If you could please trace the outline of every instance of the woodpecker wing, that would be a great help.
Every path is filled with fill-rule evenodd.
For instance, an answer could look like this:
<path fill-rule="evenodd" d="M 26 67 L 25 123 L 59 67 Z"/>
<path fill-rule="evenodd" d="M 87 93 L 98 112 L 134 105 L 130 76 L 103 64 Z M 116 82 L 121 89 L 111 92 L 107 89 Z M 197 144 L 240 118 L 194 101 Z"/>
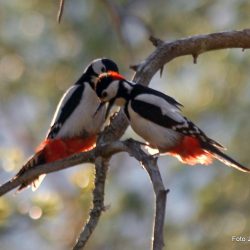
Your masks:
<path fill-rule="evenodd" d="M 151 88 L 144 86 L 140 84 L 135 84 L 132 82 L 128 82 L 134 85 L 133 89 L 131 93 L 131 98 L 133 99 L 137 98 L 147 101 L 148 97 L 149 99 L 153 99 L 158 103 L 160 99 L 161 99 L 165 100 L 168 104 L 173 105 L 175 108 L 180 110 L 181 106 L 182 107 L 184 106 L 173 98 L 161 92 Z M 147 94 L 147 96 L 141 97 L 138 96 L 143 94 Z M 165 104 L 160 104 L 163 105 Z"/>
<path fill-rule="evenodd" d="M 180 113 L 180 107 L 179 109 L 180 104 L 170 97 L 161 93 L 161 95 L 155 95 L 155 92 L 152 91 L 150 94 L 138 94 L 131 102 L 131 106 L 134 111 L 144 118 L 148 120 L 166 128 L 171 129 L 182 134 L 186 136 L 190 136 L 198 138 L 203 142 L 209 143 L 220 149 L 225 149 L 222 145 L 215 141 L 207 137 L 204 132 L 200 129 L 192 122 L 185 117 Z"/>
<path fill-rule="evenodd" d="M 180 108 L 181 104 L 174 99 L 162 93 L 157 91 L 143 86 L 135 85 L 135 86 L 131 94 L 132 98 L 131 99 L 131 106 L 134 111 L 144 118 L 154 123 L 164 127 L 170 129 L 175 126 L 185 123 L 185 119 L 180 112 Z"/>
<path fill-rule="evenodd" d="M 83 84 L 81 85 L 74 85 L 68 89 L 61 99 L 58 105 L 55 113 L 51 123 L 51 126 L 48 132 L 47 137 L 48 139 L 52 139 L 55 138 L 60 130 L 64 123 L 73 112 L 76 108 L 80 102 L 83 94 L 84 89 L 84 85 Z"/>
<path fill-rule="evenodd" d="M 154 123 L 164 127 L 167 128 L 171 128 L 176 125 L 181 124 L 181 121 L 179 119 L 175 119 L 174 114 L 168 115 L 170 114 L 163 114 L 161 109 L 160 107 L 150 103 L 140 100 L 133 100 L 132 102 L 131 100 L 131 105 L 132 109 L 142 117 Z"/>

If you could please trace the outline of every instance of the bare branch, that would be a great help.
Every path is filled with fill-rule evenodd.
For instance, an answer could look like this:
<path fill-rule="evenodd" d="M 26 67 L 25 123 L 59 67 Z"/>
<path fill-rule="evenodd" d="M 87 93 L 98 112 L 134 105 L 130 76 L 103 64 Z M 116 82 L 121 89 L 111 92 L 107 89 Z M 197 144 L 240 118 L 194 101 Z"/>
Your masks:
<path fill-rule="evenodd" d="M 162 45 L 163 43 L 164 45 L 164 41 L 151 35 L 149 38 L 149 39 L 155 47 L 158 47 Z"/>
<path fill-rule="evenodd" d="M 83 249 L 89 238 L 96 227 L 102 212 L 105 211 L 104 200 L 105 182 L 108 169 L 109 159 L 106 159 L 101 157 L 97 157 L 95 164 L 96 173 L 95 174 L 95 187 L 93 191 L 93 207 L 91 211 L 87 222 L 84 226 L 82 231 L 77 242 L 74 247 L 73 250 L 79 250 Z"/>
<path fill-rule="evenodd" d="M 111 117 L 109 126 L 105 127 L 104 131 L 101 133 L 98 139 L 98 145 L 103 144 L 117 140 L 123 135 L 127 128 L 129 124 L 128 120 L 123 110 L 124 109 L 120 109 L 119 113 L 117 113 Z"/>
<path fill-rule="evenodd" d="M 65 0 L 60 0 L 59 11 L 58 9 L 57 20 L 59 24 L 60 22 L 63 14 L 64 8 Z"/>
<path fill-rule="evenodd" d="M 135 65 L 131 65 L 128 67 L 136 72 L 140 66 L 141 65 L 136 64 Z"/>
<path fill-rule="evenodd" d="M 149 156 L 143 151 L 141 149 L 137 142 L 133 140 L 128 140 L 125 142 L 128 147 L 129 153 L 142 163 L 143 166 L 146 170 L 149 176 L 154 189 L 155 197 L 155 210 L 154 223 L 152 247 L 153 250 L 162 250 L 164 246 L 164 231 L 165 211 L 167 198 L 167 194 L 169 190 L 165 190 L 165 189 L 157 163 L 157 159 L 151 156 Z"/>
<path fill-rule="evenodd" d="M 147 57 L 143 62 L 141 66 L 138 70 L 134 80 L 143 84 L 148 85 L 151 79 L 156 72 L 164 65 L 174 59 L 181 56 L 190 55 L 196 55 L 197 57 L 201 54 L 206 52 L 211 51 L 222 49 L 233 48 L 243 48 L 245 49 L 250 48 L 250 29 L 246 29 L 239 31 L 234 31 L 214 33 L 209 34 L 205 35 L 199 35 L 173 41 L 174 42 L 165 42 L 160 46 L 156 48 L 154 52 Z"/>
<path fill-rule="evenodd" d="M 118 141 L 111 144 L 99 146 L 94 149 L 90 151 L 85 152 L 73 155 L 73 156 L 51 163 L 40 165 L 32 168 L 19 177 L 12 179 L 0 186 L 0 196 L 1 196 L 14 189 L 24 182 L 30 181 L 36 179 L 36 177 L 42 174 L 46 174 L 54 172 L 68 168 L 81 163 L 94 163 L 97 156 L 103 156 L 108 157 L 117 152 L 124 151 L 124 145 Z"/>
<path fill-rule="evenodd" d="M 153 231 L 154 237 L 152 243 L 152 250 L 159 250 L 163 249 L 164 245 L 164 239 L 163 235 L 164 229 L 164 224 L 166 201 L 166 195 L 168 191 L 165 190 L 163 183 L 157 164 L 157 160 L 151 156 L 148 156 L 141 148 L 141 144 L 131 139 L 129 139 L 118 146 L 119 150 L 123 149 L 125 151 L 136 158 L 143 165 L 150 177 L 153 187 L 156 199 L 155 206 L 155 210 L 154 227 Z M 102 212 L 104 208 L 104 192 L 106 175 L 108 168 L 108 159 L 104 160 L 103 158 L 99 157 L 97 158 L 96 171 L 95 188 L 93 194 L 93 208 L 90 213 L 88 221 L 84 227 L 75 246 L 72 250 L 79 250 L 83 249 L 89 238 L 96 226 L 98 222 Z"/>

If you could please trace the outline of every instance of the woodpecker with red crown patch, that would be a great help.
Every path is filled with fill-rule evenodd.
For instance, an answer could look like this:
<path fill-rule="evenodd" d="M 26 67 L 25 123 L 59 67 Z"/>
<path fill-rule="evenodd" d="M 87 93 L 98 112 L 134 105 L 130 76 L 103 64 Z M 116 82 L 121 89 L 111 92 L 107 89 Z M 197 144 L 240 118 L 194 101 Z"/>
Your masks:
<path fill-rule="evenodd" d="M 99 74 L 110 71 L 118 72 L 118 66 L 110 59 L 103 58 L 92 61 L 87 67 L 81 77 L 77 80 L 75 84 L 68 89 L 62 97 L 57 107 L 56 111 L 52 120 L 50 128 L 45 139 L 37 148 L 34 154 L 20 170 L 14 178 L 19 177 L 29 169 L 36 166 L 65 158 L 76 153 L 90 150 L 95 146 L 97 134 L 100 130 L 105 120 L 105 112 L 106 108 L 104 106 L 95 112 L 97 108 L 100 104 L 100 100 L 97 96 L 94 89 L 94 84 Z M 22 183 L 18 189 L 18 192 L 31 184 L 32 186 L 32 190 L 35 190 L 40 184 L 45 175 L 40 175 L 36 181 Z"/>
<path fill-rule="evenodd" d="M 122 76 L 116 72 L 108 72 L 100 75 L 96 83 L 96 92 L 102 102 L 97 110 L 99 110 L 108 101 L 107 116 L 114 104 L 124 107 L 125 113 L 130 122 L 130 124 L 134 131 L 148 143 L 150 147 L 158 149 L 160 153 L 168 154 L 177 157 L 183 163 L 191 165 L 198 164 L 210 164 L 214 158 L 215 158 L 227 165 L 243 172 L 250 173 L 250 170 L 222 152 L 221 150 L 225 149 L 222 145 L 210 138 L 199 128 L 191 121 L 181 114 L 181 109 L 182 105 L 173 98 L 151 88 L 128 81 Z"/>

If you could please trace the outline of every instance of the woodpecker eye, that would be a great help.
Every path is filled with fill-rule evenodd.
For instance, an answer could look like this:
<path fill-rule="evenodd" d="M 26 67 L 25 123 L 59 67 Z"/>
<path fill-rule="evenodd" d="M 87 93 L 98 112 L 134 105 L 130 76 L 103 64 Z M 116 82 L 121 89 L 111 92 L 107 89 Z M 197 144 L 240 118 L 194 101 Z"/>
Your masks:
<path fill-rule="evenodd" d="M 107 93 L 105 90 L 102 94 L 102 98 L 106 98 L 108 94 Z"/>
<path fill-rule="evenodd" d="M 106 72 L 106 71 L 105 67 L 102 67 L 101 70 L 102 72 Z"/>

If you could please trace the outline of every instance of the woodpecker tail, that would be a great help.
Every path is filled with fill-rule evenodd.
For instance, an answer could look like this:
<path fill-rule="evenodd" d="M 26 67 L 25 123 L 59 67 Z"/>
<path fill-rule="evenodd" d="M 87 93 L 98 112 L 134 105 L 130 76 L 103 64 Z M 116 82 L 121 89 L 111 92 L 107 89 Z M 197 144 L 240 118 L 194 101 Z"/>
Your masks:
<path fill-rule="evenodd" d="M 203 142 L 197 138 L 189 136 L 185 136 L 181 142 L 176 147 L 172 149 L 167 153 L 178 158 L 182 162 L 190 165 L 194 165 L 199 163 L 207 165 L 213 162 L 213 158 L 215 158 L 222 162 L 226 165 L 234 168 L 243 172 L 250 173 L 250 170 L 234 160 L 230 157 L 223 153 L 220 149 L 225 149 L 224 147 L 212 139 L 208 138 L 206 142 Z"/>
<path fill-rule="evenodd" d="M 207 143 L 204 147 L 205 150 L 209 152 L 212 156 L 226 165 L 230 167 L 232 167 L 238 170 L 243 172 L 250 173 L 250 169 L 247 168 L 242 165 L 224 153 L 217 148 L 212 145 L 208 144 L 207 146 Z"/>
<path fill-rule="evenodd" d="M 96 140 L 96 134 L 87 138 L 83 138 L 59 139 L 47 139 L 38 146 L 35 153 L 19 171 L 14 178 L 16 178 L 24 174 L 29 169 L 39 165 L 56 161 L 67 157 L 80 152 L 91 150 L 95 146 Z M 22 183 L 18 189 L 20 191 L 30 185 L 32 186 L 32 191 L 35 191 L 40 185 L 46 174 L 42 174 L 36 179 L 30 182 L 29 181 Z"/>
<path fill-rule="evenodd" d="M 46 163 L 46 159 L 44 150 L 40 150 L 42 151 L 37 151 L 34 155 L 30 157 L 26 163 L 20 170 L 16 175 L 14 178 L 17 178 L 22 175 L 27 171 L 32 168 L 38 165 L 44 164 Z M 32 189 L 32 191 L 34 191 L 38 188 L 45 176 L 45 173 L 44 175 L 38 176 L 38 178 L 32 181 L 33 182 L 28 181 L 21 184 L 18 189 L 17 191 L 19 192 L 20 191 L 31 185 Z"/>

